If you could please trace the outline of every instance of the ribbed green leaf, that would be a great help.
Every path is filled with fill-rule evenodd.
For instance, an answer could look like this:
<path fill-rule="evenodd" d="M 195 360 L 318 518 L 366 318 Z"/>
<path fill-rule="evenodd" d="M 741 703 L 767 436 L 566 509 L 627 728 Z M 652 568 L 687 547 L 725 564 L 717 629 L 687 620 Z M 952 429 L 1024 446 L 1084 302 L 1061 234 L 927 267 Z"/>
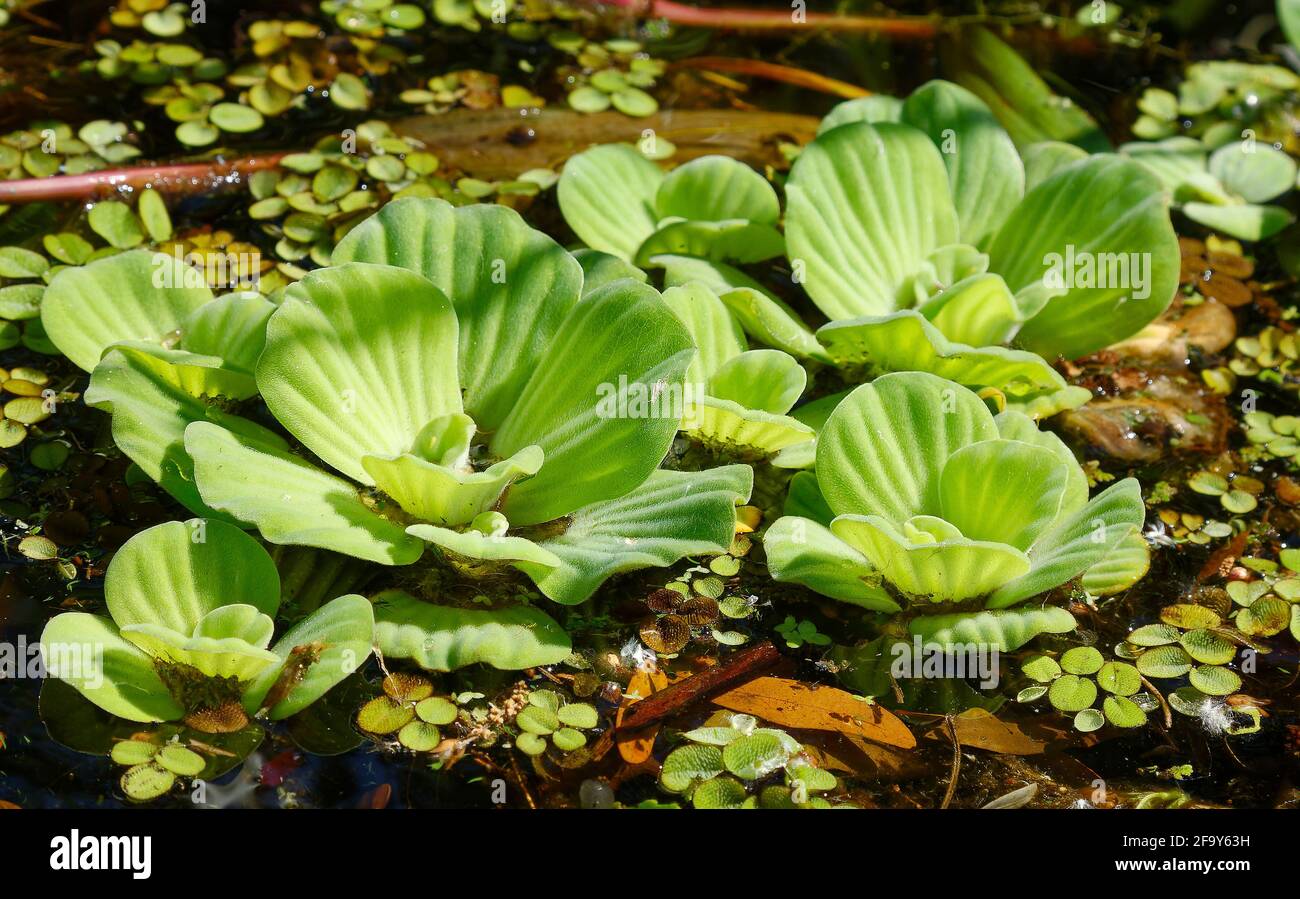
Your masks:
<path fill-rule="evenodd" d="M 237 637 L 215 638 L 185 635 L 162 625 L 143 623 L 122 627 L 122 635 L 156 660 L 192 668 L 208 678 L 227 678 L 245 682 L 250 681 L 264 670 L 275 665 L 279 658 L 274 653 Z"/>
<path fill-rule="evenodd" d="M 201 306 L 188 317 L 183 325 L 180 345 L 182 349 L 198 354 L 219 357 L 231 368 L 251 374 L 264 347 L 267 321 L 277 307 L 258 293 L 241 292 L 227 294 Z"/>
<path fill-rule="evenodd" d="M 540 448 L 532 446 L 481 471 L 466 471 L 432 462 L 411 454 L 396 456 L 364 456 L 362 462 L 378 488 L 391 497 L 409 514 L 421 520 L 440 525 L 468 525 L 478 514 L 491 510 L 513 482 L 535 474 L 542 466 L 543 454 Z"/>
<path fill-rule="evenodd" d="M 1009 606 L 1060 585 L 1081 574 L 1102 559 L 1143 523 L 1145 512 L 1139 482 L 1127 477 L 1109 487 L 1035 543 L 1029 554 L 1034 567 L 1026 575 L 1002 587 L 990 597 L 989 606 L 995 608 Z"/>
<path fill-rule="evenodd" d="M 67 682 L 93 704 L 115 716 L 137 722 L 154 722 L 180 719 L 185 711 L 171 696 L 148 655 L 120 635 L 114 623 L 105 617 L 75 612 L 55 615 L 46 626 L 41 636 L 42 656 L 48 675 Z"/>
<path fill-rule="evenodd" d="M 869 373 L 923 371 L 974 388 L 993 387 L 1003 392 L 1009 405 L 1037 419 L 1083 404 L 1090 395 L 1087 389 L 1071 386 L 1038 354 L 992 346 L 976 348 L 949 341 L 917 311 L 906 310 L 883 316 L 870 316 L 834 322 L 818 330 L 817 337 L 828 353 L 841 366 L 863 366 Z"/>
<path fill-rule="evenodd" d="M 660 219 L 672 217 L 706 221 L 742 219 L 759 224 L 775 225 L 780 215 L 779 201 L 771 184 L 760 174 L 743 163 L 728 156 L 711 155 L 697 158 L 679 166 L 666 175 L 659 187 L 655 199 L 655 211 Z"/>
<path fill-rule="evenodd" d="M 280 579 L 273 561 L 257 541 L 233 525 L 218 521 L 192 519 L 186 522 L 170 522 L 149 528 L 132 537 L 117 551 L 105 577 L 104 592 L 109 612 L 119 627 L 138 624 L 160 625 L 189 636 L 204 617 L 217 608 L 237 601 L 273 618 L 280 603 Z"/>
<path fill-rule="evenodd" d="M 889 313 L 897 308 L 897 292 L 907 278 L 914 274 L 932 251 L 958 241 L 958 221 L 941 155 L 924 133 L 905 125 L 881 123 L 844 125 L 825 132 L 805 148 L 793 166 L 786 187 L 787 203 L 786 224 L 789 259 L 803 268 L 803 284 L 815 303 L 831 320 Z"/>
<path fill-rule="evenodd" d="M 956 526 L 970 539 L 1004 543 L 1025 551 L 1054 524 L 1061 512 L 1071 467 L 1078 467 L 1072 460 L 1068 466 L 1049 450 L 1018 441 L 997 439 L 964 446 L 951 455 L 941 471 L 940 504 L 943 517 Z"/>
<path fill-rule="evenodd" d="M 459 372 L 465 407 L 484 430 L 494 430 L 506 416 L 570 310 L 576 304 L 584 286 L 580 264 L 547 235 L 528 226 L 517 212 L 500 205 L 479 205 L 457 208 L 439 199 L 409 198 L 392 202 L 348 233 L 331 254 L 334 263 L 353 261 L 402 266 L 425 276 L 452 301 L 459 325 Z"/>
<path fill-rule="evenodd" d="M 682 424 L 683 431 L 730 458 L 753 461 L 767 459 L 784 450 L 813 440 L 814 432 L 807 426 L 788 416 L 748 408 L 739 403 L 710 396 L 706 396 L 692 407 Z"/>
<path fill-rule="evenodd" d="M 668 255 L 685 255 L 715 261 L 727 260 L 740 264 L 750 264 L 783 255 L 785 251 L 785 240 L 772 225 L 755 224 L 743 219 L 731 219 L 720 221 L 676 221 L 665 224 L 648 237 L 638 250 L 635 257 L 636 264 L 644 267 L 652 265 L 657 257 Z"/>
<path fill-rule="evenodd" d="M 654 263 L 665 268 L 665 284 L 670 287 L 682 285 L 691 281 L 701 281 L 720 297 L 747 334 L 765 345 L 785 351 L 798 358 L 827 358 L 810 330 L 789 306 L 738 269 L 723 263 L 682 256 L 661 256 L 654 259 Z"/>
<path fill-rule="evenodd" d="M 684 415 L 685 374 L 696 351 L 689 334 L 653 288 L 625 279 L 599 290 L 574 307 L 528 383 L 517 405 L 493 437 L 492 452 L 506 458 L 533 444 L 542 447 L 546 461 L 538 475 L 513 487 L 503 509 L 514 526 L 533 524 L 557 518 L 585 505 L 621 496 L 643 482 L 661 461 Z"/>
<path fill-rule="evenodd" d="M 1051 140 L 1030 144 L 1023 149 L 1022 156 L 1025 172 L 1025 191 L 1030 190 L 1062 169 L 1088 157 L 1088 152 L 1082 148 L 1072 144 Z"/>
<path fill-rule="evenodd" d="M 560 663 L 572 653 L 569 636 L 548 616 L 534 608 L 523 606 L 491 610 L 458 608 L 425 603 L 399 590 L 387 590 L 374 597 L 375 643 L 386 658 L 409 658 L 427 670 L 448 671 L 479 663 L 505 670 L 516 670 Z"/>
<path fill-rule="evenodd" d="M 932 642 L 951 647 L 961 644 L 982 644 L 1006 653 L 1018 649 L 1036 636 L 1045 633 L 1067 633 L 1074 630 L 1077 625 L 1073 616 L 1065 609 L 1054 607 L 923 616 L 912 619 L 907 626 L 910 634 L 922 636 L 924 642 Z"/>
<path fill-rule="evenodd" d="M 876 611 L 889 612 L 898 611 L 899 605 L 879 586 L 881 578 L 862 554 L 837 537 L 826 527 L 813 520 L 787 514 L 771 525 L 764 535 L 763 543 L 771 576 L 777 581 L 802 584 L 823 595 Z"/>
<path fill-rule="evenodd" d="M 821 491 L 836 514 L 866 513 L 900 523 L 914 515 L 939 512 L 940 474 L 950 455 L 965 445 L 997 437 L 995 422 L 984 403 L 972 392 L 928 373 L 911 372 L 886 375 L 853 391 L 835 408 L 818 438 L 816 469 Z"/>
<path fill-rule="evenodd" d="M 121 253 L 80 266 L 63 268 L 51 281 L 42 300 L 41 320 L 49 339 L 78 367 L 91 372 L 107 347 L 123 340 L 157 340 L 182 326 L 192 312 L 213 298 L 201 275 L 173 256 L 144 250 Z"/>
<path fill-rule="evenodd" d="M 903 104 L 901 121 L 924 131 L 941 151 L 947 169 L 959 220 L 961 237 L 964 242 L 978 246 L 992 236 L 1020 200 L 1024 190 L 1024 168 L 1013 142 L 982 100 L 964 88 L 947 81 L 932 80 L 916 90 Z"/>
<path fill-rule="evenodd" d="M 899 122 L 902 112 L 903 100 L 887 95 L 875 94 L 870 96 L 851 99 L 838 104 L 819 122 L 818 135 L 840 125 L 856 123 Z"/>
<path fill-rule="evenodd" d="M 1023 552 L 1002 543 L 972 540 L 958 536 L 944 535 L 938 540 L 914 542 L 884 518 L 877 516 L 839 515 L 831 524 L 831 532 L 862 553 L 888 582 L 907 594 L 937 602 L 958 601 L 983 595 L 1030 572 L 1030 561 Z"/>
<path fill-rule="evenodd" d="M 1084 589 L 1094 596 L 1108 596 L 1130 588 L 1146 574 L 1150 566 L 1150 552 L 1145 539 L 1140 531 L 1134 530 L 1117 544 L 1098 562 L 1089 567 L 1084 573 L 1081 582 Z"/>
<path fill-rule="evenodd" d="M 1137 164 L 1120 156 L 1101 155 L 1067 168 L 1030 190 L 989 246 L 990 268 L 1003 276 L 1014 292 L 1050 276 L 1054 267 L 1065 276 L 1066 292 L 1049 300 L 1046 306 L 1022 327 L 1017 339 L 1027 348 L 1050 359 L 1060 355 L 1071 359 L 1097 350 L 1137 332 L 1167 308 L 1178 285 L 1180 258 L 1175 234 L 1169 219 L 1168 200 L 1158 181 Z M 1087 260 L 1096 268 L 1094 284 L 1100 284 L 1105 273 L 1106 286 L 1085 286 Z M 1061 264 L 1050 263 L 1055 253 Z"/>
<path fill-rule="evenodd" d="M 1014 335 L 1021 322 L 1020 310 L 1016 300 L 1000 276 L 993 274 L 981 274 L 960 280 L 924 304 L 919 311 L 949 340 L 977 347 L 1005 343 Z"/>
<path fill-rule="evenodd" d="M 265 401 L 281 424 L 325 462 L 364 485 L 373 483 L 360 460 L 367 454 L 397 455 L 407 451 L 422 427 L 436 417 L 462 409 L 456 370 L 458 324 L 450 302 L 429 280 L 405 268 L 349 262 L 312 272 L 286 290 L 284 301 L 268 323 L 266 348 L 257 365 L 257 380 Z"/>
<path fill-rule="evenodd" d="M 244 708 L 251 714 L 259 711 L 272 688 L 288 668 L 292 667 L 292 682 L 266 714 L 273 720 L 287 718 L 310 705 L 363 664 L 370 654 L 374 637 L 374 617 L 371 604 L 365 597 L 353 594 L 333 599 L 288 630 L 274 645 L 273 651 L 282 662 L 265 670 L 247 689 L 244 696 Z"/>
<path fill-rule="evenodd" d="M 807 382 L 806 372 L 792 356 L 780 350 L 761 349 L 747 351 L 727 360 L 713 374 L 708 383 L 708 392 L 711 396 L 740 403 L 748 408 L 780 415 L 787 413 L 803 392 Z"/>
<path fill-rule="evenodd" d="M 699 472 L 657 470 L 642 485 L 623 496 L 575 510 L 562 534 L 538 541 L 540 546 L 558 556 L 562 565 L 550 570 L 525 562 L 518 566 L 532 577 L 547 596 L 566 605 L 585 601 L 605 579 L 616 573 L 669 565 L 689 555 L 726 552 L 734 534 L 736 504 L 749 498 L 754 474 L 747 465 L 731 465 Z"/>
<path fill-rule="evenodd" d="M 701 281 L 691 281 L 679 286 L 670 287 L 662 293 L 663 300 L 687 329 L 699 351 L 687 372 L 687 382 L 693 385 L 704 385 L 723 364 L 746 350 L 747 346 L 743 332 L 714 291 Z"/>
<path fill-rule="evenodd" d="M 219 405 L 191 392 L 210 385 L 208 377 L 218 370 L 201 367 L 198 362 L 215 363 L 213 357 L 191 357 L 183 367 L 170 364 L 167 358 L 177 358 L 173 351 L 122 346 L 109 351 L 94 373 L 85 396 L 87 404 L 112 413 L 112 431 L 114 442 L 140 469 L 196 515 L 226 517 L 211 508 L 201 499 L 194 481 L 193 464 L 184 447 L 184 430 L 193 421 L 211 421 L 240 434 L 271 442 L 280 439 L 270 431 L 250 421 L 222 411 Z M 247 378 L 234 372 L 236 380 Z"/>
<path fill-rule="evenodd" d="M 634 148 L 625 144 L 609 144 L 595 147 L 570 157 L 565 164 L 557 186 L 557 198 L 564 218 L 576 235 L 590 247 L 631 261 L 643 241 L 653 233 L 658 222 L 654 209 L 655 196 L 664 178 L 663 172 Z"/>
<path fill-rule="evenodd" d="M 283 446 L 246 437 L 209 423 L 198 422 L 186 429 L 185 446 L 193 462 L 199 488 L 206 503 L 257 529 L 271 543 L 314 546 L 385 564 L 410 564 L 423 552 L 420 541 L 406 534 L 401 524 L 386 519 L 364 502 L 353 484 L 315 467 L 287 451 Z"/>

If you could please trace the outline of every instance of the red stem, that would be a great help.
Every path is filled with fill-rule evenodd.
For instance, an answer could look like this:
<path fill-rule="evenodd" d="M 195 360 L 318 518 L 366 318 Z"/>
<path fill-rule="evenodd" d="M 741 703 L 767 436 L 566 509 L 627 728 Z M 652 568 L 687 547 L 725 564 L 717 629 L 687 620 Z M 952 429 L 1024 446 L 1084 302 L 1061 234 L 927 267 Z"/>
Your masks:
<path fill-rule="evenodd" d="M 801 21 L 795 21 L 792 10 L 765 10 L 734 8 L 702 8 L 668 0 L 599 0 L 604 5 L 625 8 L 644 18 L 661 18 L 679 24 L 708 28 L 753 31 L 796 30 L 802 28 L 831 28 L 838 31 L 858 31 L 875 33 L 903 39 L 925 39 L 934 37 L 938 31 L 937 19 L 921 17 L 869 17 L 810 12 L 804 14 Z"/>
<path fill-rule="evenodd" d="M 0 181 L 0 205 L 6 205 L 42 201 L 86 200 L 115 195 L 124 188 L 139 189 L 152 187 L 165 193 L 194 192 L 198 186 L 207 191 L 238 183 L 249 173 L 275 166 L 285 153 L 274 153 L 222 163 L 195 163 L 138 167 L 102 170 L 83 174 Z"/>

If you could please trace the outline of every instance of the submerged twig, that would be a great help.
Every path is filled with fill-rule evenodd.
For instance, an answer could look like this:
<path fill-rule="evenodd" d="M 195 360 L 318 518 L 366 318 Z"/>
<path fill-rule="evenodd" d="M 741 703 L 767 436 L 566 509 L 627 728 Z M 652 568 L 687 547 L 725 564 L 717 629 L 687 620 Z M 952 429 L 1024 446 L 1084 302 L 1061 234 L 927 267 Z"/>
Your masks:
<path fill-rule="evenodd" d="M 773 666 L 781 657 L 774 645 L 768 640 L 750 648 L 737 652 L 718 665 L 684 679 L 629 706 L 626 715 L 617 728 L 620 733 L 637 730 L 660 722 L 700 700 L 750 679 L 759 672 Z"/>
<path fill-rule="evenodd" d="M 719 57 L 693 57 L 678 61 L 673 67 L 736 73 L 778 81 L 848 99 L 870 96 L 870 92 L 858 86 L 796 67 L 743 58 Z"/>
<path fill-rule="evenodd" d="M 961 766 L 961 743 L 955 727 L 953 716 L 947 714 L 944 719 L 948 733 L 953 745 L 953 755 L 951 775 L 945 794 L 940 806 L 941 810 L 948 808 L 953 798 L 960 774 Z"/>
<path fill-rule="evenodd" d="M 1141 682 L 1157 699 L 1163 710 L 1166 730 L 1172 727 L 1172 715 L 1170 707 L 1162 693 L 1144 676 L 1139 675 Z"/>
<path fill-rule="evenodd" d="M 750 31 L 785 31 L 803 29 L 827 29 L 842 32 L 872 33 L 895 38 L 916 40 L 934 37 L 939 31 L 940 19 L 931 17 L 900 16 L 896 17 L 873 17 L 812 12 L 797 15 L 790 9 L 757 9 L 714 7 L 698 7 L 669 0 L 601 0 L 602 5 L 621 7 L 640 17 L 665 20 L 677 24 L 716 29 Z"/>

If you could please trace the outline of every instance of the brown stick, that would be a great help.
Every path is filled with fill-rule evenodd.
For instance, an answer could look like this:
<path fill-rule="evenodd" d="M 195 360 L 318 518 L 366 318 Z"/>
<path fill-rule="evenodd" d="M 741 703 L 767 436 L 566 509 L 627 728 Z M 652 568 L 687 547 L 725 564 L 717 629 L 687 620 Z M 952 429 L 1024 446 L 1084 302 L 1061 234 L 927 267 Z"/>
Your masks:
<path fill-rule="evenodd" d="M 253 172 L 275 166 L 286 153 L 274 153 L 265 155 L 251 156 L 225 163 L 192 163 L 172 165 L 150 165 L 97 171 L 83 174 L 0 181 L 0 204 L 9 205 L 43 201 L 84 200 L 113 196 L 124 189 L 138 190 L 149 186 L 166 193 L 189 193 L 204 192 L 242 183 L 244 177 Z"/>
<path fill-rule="evenodd" d="M 660 722 L 713 694 L 750 679 L 759 672 L 773 666 L 781 657 L 775 646 L 768 640 L 733 654 L 720 664 L 682 680 L 656 693 L 629 706 L 621 724 L 616 728 L 620 732 L 637 730 Z"/>

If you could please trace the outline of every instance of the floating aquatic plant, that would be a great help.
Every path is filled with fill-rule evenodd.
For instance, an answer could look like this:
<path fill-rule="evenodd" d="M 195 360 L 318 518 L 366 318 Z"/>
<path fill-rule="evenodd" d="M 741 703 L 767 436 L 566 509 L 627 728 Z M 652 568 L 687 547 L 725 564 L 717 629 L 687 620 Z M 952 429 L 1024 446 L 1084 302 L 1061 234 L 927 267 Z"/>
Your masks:
<path fill-rule="evenodd" d="M 764 542 L 772 575 L 778 580 L 801 583 L 822 594 L 880 612 L 898 612 L 906 602 L 913 612 L 942 609 L 942 604 L 976 602 L 983 610 L 911 617 L 909 631 L 942 644 L 978 642 L 1013 650 L 1038 633 L 1073 630 L 1073 616 L 1053 606 L 1020 610 L 1013 607 L 1083 575 L 1119 552 L 1123 563 L 1105 579 L 1129 580 L 1146 569 L 1146 551 L 1139 532 L 1145 513 L 1137 481 L 1120 480 L 1089 501 L 1086 476 L 1064 443 L 1020 413 L 1007 411 L 994 416 L 972 391 L 927 373 L 895 373 L 855 389 L 834 409 L 818 441 L 815 472 L 795 475 L 784 516 L 768 529 Z"/>
<path fill-rule="evenodd" d="M 206 287 L 157 287 L 153 275 L 171 272 L 148 253 L 128 254 L 64 273 L 53 282 L 42 314 L 57 344 L 82 368 L 95 368 L 88 402 L 112 410 L 118 445 L 152 477 L 197 512 L 213 510 L 256 528 L 271 542 L 319 547 L 387 564 L 410 564 L 432 542 L 447 558 L 484 566 L 515 565 L 534 579 L 548 596 L 568 604 L 584 600 L 610 573 L 674 561 L 688 553 L 725 551 L 732 538 L 735 502 L 748 496 L 752 474 L 746 465 L 696 472 L 655 471 L 681 421 L 684 375 L 695 351 L 689 335 L 654 290 L 626 279 L 609 284 L 579 302 L 583 272 L 575 259 L 506 208 L 453 208 L 442 201 L 411 199 L 393 203 L 354 231 L 334 250 L 335 266 L 311 273 L 287 291 L 278 310 L 256 295 L 232 294 L 213 300 Z M 283 426 L 339 475 L 329 473 L 291 452 L 283 437 L 225 409 L 259 393 Z M 493 436 L 487 443 L 474 439 L 480 428 Z"/>
<path fill-rule="evenodd" d="M 133 537 L 113 556 L 104 583 L 109 617 L 73 611 L 54 616 L 41 636 L 42 651 L 49 674 L 70 684 L 88 700 L 111 714 L 136 722 L 181 721 L 201 730 L 240 730 L 251 716 L 264 714 L 276 721 L 304 709 L 363 663 L 371 651 L 374 619 L 369 601 L 355 594 L 336 598 L 289 629 L 272 645 L 281 584 L 273 561 L 251 536 L 224 522 L 194 519 L 155 526 Z"/>
<path fill-rule="evenodd" d="M 681 734 L 686 742 L 666 755 L 660 775 L 660 786 L 667 792 L 682 795 L 698 809 L 742 808 L 829 808 L 836 804 L 817 794 L 832 792 L 839 788 L 839 782 L 833 774 L 817 766 L 794 737 L 777 728 L 759 727 L 755 717 L 744 714 L 718 713 L 701 727 Z M 762 784 L 778 773 L 782 774 L 781 783 Z"/>
<path fill-rule="evenodd" d="M 1159 182 L 1136 164 L 1110 155 L 1089 156 L 1077 147 L 1027 164 L 982 101 L 957 85 L 936 81 L 922 87 L 901 104 L 855 107 L 860 115 L 837 115 L 795 161 L 786 185 L 788 254 L 798 279 L 831 322 L 816 334 L 833 361 L 877 371 L 925 370 L 973 387 L 992 387 L 1036 417 L 1086 400 L 1039 358 L 1078 357 L 1131 335 L 1162 312 L 1171 301 L 1177 282 L 1178 250 Z M 1033 353 L 1002 349 L 1009 340 Z"/>
<path fill-rule="evenodd" d="M 1090 646 L 1078 646 L 1065 651 L 1058 657 L 1045 654 L 1033 655 L 1022 664 L 1021 671 L 1036 684 L 1019 691 L 1017 701 L 1032 702 L 1045 696 L 1054 709 L 1073 716 L 1073 727 L 1082 732 L 1096 731 L 1107 723 L 1120 728 L 1138 728 L 1147 722 L 1147 712 L 1156 707 L 1157 701 L 1148 693 L 1141 693 L 1142 683 L 1140 671 L 1129 662 L 1105 659 L 1099 650 Z"/>

